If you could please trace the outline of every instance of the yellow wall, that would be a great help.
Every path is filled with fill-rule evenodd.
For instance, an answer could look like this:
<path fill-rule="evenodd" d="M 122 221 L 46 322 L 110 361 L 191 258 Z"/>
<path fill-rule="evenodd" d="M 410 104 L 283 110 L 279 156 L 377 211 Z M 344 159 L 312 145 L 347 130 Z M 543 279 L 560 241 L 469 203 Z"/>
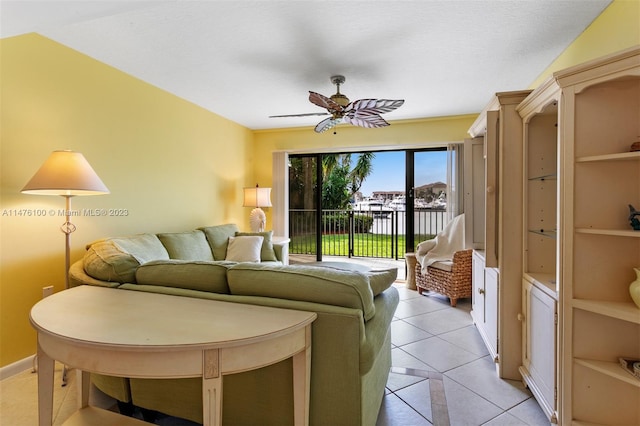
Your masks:
<path fill-rule="evenodd" d="M 71 149 L 82 152 L 112 193 L 110 195 L 72 198 L 72 209 L 92 208 L 127 209 L 127 217 L 73 217 L 77 230 L 72 236 L 72 262 L 82 257 L 85 243 L 102 237 L 147 232 L 191 230 L 198 226 L 233 222 L 243 226 L 249 215 L 241 200 L 242 188 L 254 181 L 250 156 L 253 134 L 245 128 L 45 38 L 33 34 L 0 40 L 1 94 L 0 139 L 1 149 L 0 248 L 1 252 L 0 283 L 0 365 L 4 366 L 33 354 L 35 350 L 35 335 L 27 321 L 30 307 L 42 297 L 42 287 L 52 284 L 57 292 L 64 287 L 64 236 L 58 229 L 65 219 L 56 212 L 64 207 L 64 198 L 20 194 L 22 188 L 54 149 Z M 15 216 L 23 208 L 25 213 L 41 209 L 46 212 L 44 217 Z"/>
<path fill-rule="evenodd" d="M 271 184 L 272 163 L 271 161 L 272 151 L 286 151 L 292 153 L 357 149 L 400 149 L 412 147 L 443 146 L 447 143 L 461 141 L 468 137 L 467 130 L 476 118 L 476 114 L 460 116 L 435 118 L 419 120 L 393 121 L 391 126 L 377 129 L 367 129 L 346 125 L 342 125 L 335 128 L 336 134 L 330 131 L 320 134 L 315 133 L 312 127 L 259 131 L 255 131 L 255 157 L 264 159 L 265 161 L 255 163 L 254 173 L 260 182 Z"/>
<path fill-rule="evenodd" d="M 615 0 L 603 12 L 530 86 L 532 89 L 536 87 L 550 75 L 554 72 L 575 65 L 640 44 L 640 0 Z"/>

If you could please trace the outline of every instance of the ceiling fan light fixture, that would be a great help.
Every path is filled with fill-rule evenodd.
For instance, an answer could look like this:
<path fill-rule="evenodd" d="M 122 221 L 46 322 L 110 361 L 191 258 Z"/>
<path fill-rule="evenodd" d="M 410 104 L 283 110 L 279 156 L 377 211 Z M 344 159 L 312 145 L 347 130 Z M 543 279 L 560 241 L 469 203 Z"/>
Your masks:
<path fill-rule="evenodd" d="M 338 92 L 330 97 L 331 100 L 344 107 L 346 107 L 350 102 L 350 100 L 344 95 Z"/>
<path fill-rule="evenodd" d="M 340 85 L 346 81 L 345 77 L 341 75 L 335 75 L 330 77 L 331 82 L 336 85 L 337 90 L 334 95 L 327 97 L 316 92 L 309 91 L 309 101 L 314 104 L 325 109 L 330 117 L 323 120 L 317 124 L 314 130 L 319 134 L 343 122 L 357 126 L 367 128 L 373 128 L 389 126 L 388 122 L 382 118 L 380 114 L 387 113 L 399 108 L 405 100 L 374 99 L 362 99 L 352 102 L 344 95 L 340 93 Z M 317 114 L 296 114 L 300 116 L 316 115 Z"/>

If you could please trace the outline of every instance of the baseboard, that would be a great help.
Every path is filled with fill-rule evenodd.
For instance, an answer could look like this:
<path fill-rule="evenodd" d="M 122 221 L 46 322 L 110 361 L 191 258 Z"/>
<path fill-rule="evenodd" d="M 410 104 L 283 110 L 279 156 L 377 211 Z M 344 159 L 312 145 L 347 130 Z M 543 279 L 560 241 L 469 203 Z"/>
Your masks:
<path fill-rule="evenodd" d="M 24 371 L 32 369 L 35 355 L 33 355 L 8 365 L 0 368 L 0 380 L 3 380 L 7 378 L 11 377 Z"/>

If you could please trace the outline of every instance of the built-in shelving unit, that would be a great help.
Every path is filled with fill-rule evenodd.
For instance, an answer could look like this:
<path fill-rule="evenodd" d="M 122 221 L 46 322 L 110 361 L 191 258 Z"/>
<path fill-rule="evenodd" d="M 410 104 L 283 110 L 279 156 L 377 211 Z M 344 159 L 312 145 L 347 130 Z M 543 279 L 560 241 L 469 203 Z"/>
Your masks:
<path fill-rule="evenodd" d="M 640 359 L 640 309 L 633 303 L 629 294 L 629 285 L 636 277 L 633 268 L 640 267 L 640 231 L 634 231 L 629 224 L 629 204 L 640 207 L 640 152 L 629 152 L 630 146 L 640 135 L 640 46 L 557 72 L 517 107 L 525 124 L 525 198 L 525 223 L 523 281 L 525 287 L 540 289 L 557 301 L 556 369 L 557 400 L 553 405 L 534 389 L 542 387 L 524 361 L 522 371 L 526 382 L 533 377 L 532 390 L 546 412 L 555 409 L 555 422 L 570 425 L 617 425 L 640 424 L 640 380 L 623 369 L 618 361 L 620 357 Z M 544 150 L 541 135 L 544 130 L 533 128 L 545 120 L 545 114 L 550 118 L 547 127 L 549 144 L 555 138 L 557 159 L 551 160 L 553 149 Z M 537 327 L 538 318 L 530 313 L 524 316 L 525 330 Z M 538 337 L 527 335 L 524 347 L 533 345 Z M 540 326 L 549 329 L 548 319 L 543 319 Z M 558 124 L 554 131 L 550 127 L 553 120 Z M 555 181 L 545 177 L 557 174 Z M 522 310 L 527 311 L 527 297 Z M 556 170 L 549 170 L 553 162 Z"/>
<path fill-rule="evenodd" d="M 524 139 L 523 160 L 523 215 L 522 260 L 523 272 L 521 279 L 523 297 L 522 302 L 522 354 L 520 370 L 523 379 L 552 423 L 556 423 L 558 419 L 558 305 L 561 283 L 558 265 L 560 249 L 558 234 L 559 224 L 559 187 L 562 177 L 558 166 L 559 154 L 558 132 L 559 110 L 561 98 L 559 88 L 554 81 L 548 81 L 546 85 L 534 91 L 517 107 L 523 122 Z"/>
<path fill-rule="evenodd" d="M 475 139 L 483 138 L 484 164 L 483 184 L 477 198 L 482 197 L 484 212 L 481 225 L 484 236 L 482 250 L 474 251 L 472 317 L 478 330 L 495 363 L 497 374 L 504 379 L 521 380 L 519 369 L 522 357 L 521 324 L 518 319 L 522 297 L 522 209 L 523 143 L 522 120 L 515 107 L 530 94 L 530 90 L 496 93 L 468 131 Z"/>
<path fill-rule="evenodd" d="M 575 160 L 567 165 L 573 169 L 572 185 L 574 189 L 573 221 L 567 220 L 574 232 L 569 241 L 573 256 L 572 264 L 568 265 L 567 276 L 571 276 L 573 284 L 569 292 L 572 323 L 567 339 L 571 337 L 570 358 L 565 363 L 572 363 L 571 385 L 572 389 L 571 420 L 580 420 L 598 424 L 640 424 L 640 380 L 623 370 L 618 361 L 619 357 L 640 358 L 640 309 L 632 302 L 628 291 L 629 283 L 635 278 L 634 267 L 640 266 L 640 232 L 632 230 L 628 222 L 628 204 L 640 206 L 640 152 L 628 152 L 630 145 L 640 136 L 640 57 L 637 53 L 617 62 L 597 66 L 608 73 L 585 81 L 576 88 L 574 96 L 576 128 L 573 141 Z M 600 201 L 594 206 L 594 198 Z"/>

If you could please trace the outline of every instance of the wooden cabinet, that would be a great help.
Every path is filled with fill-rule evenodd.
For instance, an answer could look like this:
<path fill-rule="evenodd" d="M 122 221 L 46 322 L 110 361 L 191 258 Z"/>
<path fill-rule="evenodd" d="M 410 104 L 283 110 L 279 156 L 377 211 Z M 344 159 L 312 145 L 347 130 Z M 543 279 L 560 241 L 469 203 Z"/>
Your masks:
<path fill-rule="evenodd" d="M 558 199 L 559 194 L 558 145 L 558 108 L 560 93 L 554 85 L 538 88 L 517 107 L 523 121 L 524 149 L 523 187 L 522 274 L 522 345 L 522 364 L 519 370 L 525 383 L 534 395 L 551 422 L 556 423 L 558 418 L 558 347 L 557 340 L 559 323 L 556 315 L 561 282 L 559 278 Z"/>
<path fill-rule="evenodd" d="M 548 414 L 551 422 L 556 424 L 557 390 L 557 362 L 556 351 L 552 349 L 557 347 L 557 304 L 554 292 L 524 280 L 524 301 L 526 324 L 525 338 L 523 348 L 523 368 L 525 372 L 526 382 L 538 401 L 544 412 Z"/>
<path fill-rule="evenodd" d="M 484 342 L 493 360 L 498 364 L 499 357 L 498 352 L 498 308 L 497 304 L 498 300 L 498 272 L 496 268 L 486 268 L 485 264 L 484 251 L 474 250 L 472 260 L 473 290 L 471 315 L 480 335 Z"/>
<path fill-rule="evenodd" d="M 484 274 L 478 273 L 479 283 L 475 285 L 473 297 L 479 301 L 473 304 L 472 316 L 477 327 L 496 363 L 498 376 L 508 379 L 521 380 L 519 369 L 522 357 L 521 337 L 522 333 L 521 324 L 518 319 L 522 302 L 522 216 L 523 143 L 522 120 L 516 109 L 517 105 L 529 95 L 531 91 L 498 92 L 469 129 L 469 134 L 476 139 L 483 137 L 484 162 L 483 191 L 484 210 L 482 227 L 484 234 L 483 256 L 485 265 Z"/>
<path fill-rule="evenodd" d="M 526 173 L 524 218 L 526 227 L 523 255 L 524 286 L 557 300 L 558 310 L 556 369 L 557 402 L 555 407 L 558 422 L 562 424 L 640 424 L 640 381 L 620 367 L 618 357 L 640 358 L 640 310 L 632 301 L 627 287 L 636 278 L 633 268 L 640 266 L 640 231 L 634 231 L 629 224 L 629 204 L 640 207 L 640 152 L 629 152 L 630 145 L 640 136 L 640 46 L 557 72 L 525 99 L 517 109 L 523 117 Z M 523 301 L 526 344 L 535 349 L 537 339 L 548 334 L 550 325 L 549 314 L 536 315 L 530 298 Z M 524 377 L 546 412 L 553 409 L 553 403 L 548 406 L 550 378 L 537 374 L 534 360 L 528 360 L 526 350 L 522 368 Z M 540 312 L 551 311 L 551 304 L 540 303 Z M 540 358 L 545 371 L 552 358 Z"/>

